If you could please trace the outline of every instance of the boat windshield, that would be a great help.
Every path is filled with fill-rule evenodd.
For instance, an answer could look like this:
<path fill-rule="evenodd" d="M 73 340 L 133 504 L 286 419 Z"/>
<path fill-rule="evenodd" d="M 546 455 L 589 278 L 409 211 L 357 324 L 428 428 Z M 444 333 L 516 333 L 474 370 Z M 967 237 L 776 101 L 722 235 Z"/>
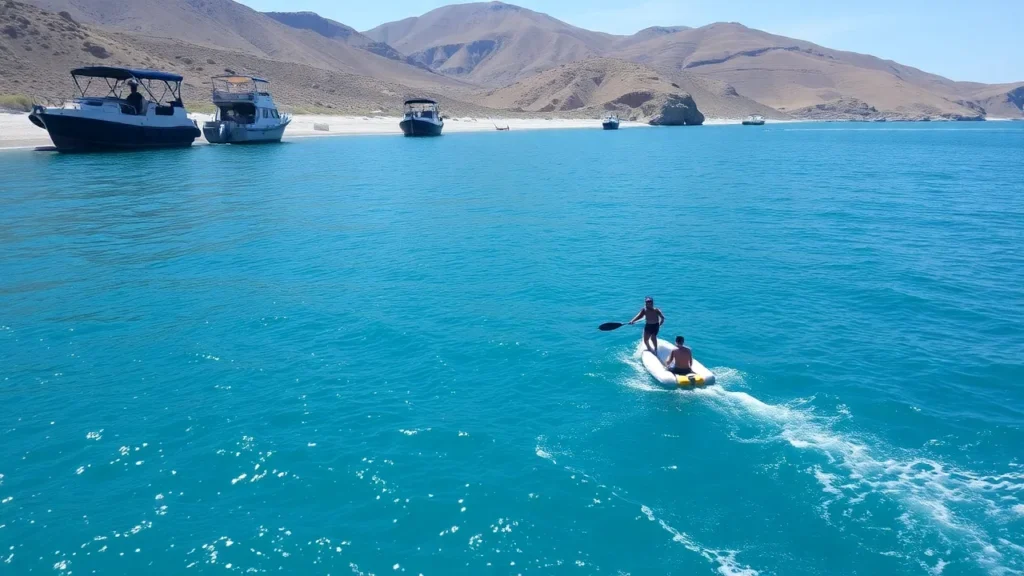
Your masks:
<path fill-rule="evenodd" d="M 405 112 L 406 116 L 424 118 L 433 118 L 437 117 L 438 111 L 438 107 L 436 103 L 429 102 L 411 102 L 405 104 Z"/>

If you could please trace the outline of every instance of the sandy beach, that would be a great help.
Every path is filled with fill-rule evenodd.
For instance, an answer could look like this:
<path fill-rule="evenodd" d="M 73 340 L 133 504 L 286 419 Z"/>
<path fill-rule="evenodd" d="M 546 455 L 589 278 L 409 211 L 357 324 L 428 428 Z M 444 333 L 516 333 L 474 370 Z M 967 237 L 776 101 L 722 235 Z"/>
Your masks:
<path fill-rule="evenodd" d="M 398 126 L 400 118 L 380 116 L 349 116 L 295 115 L 285 134 L 284 140 L 313 137 L 368 135 L 389 135 L 402 136 Z M 600 129 L 600 119 L 495 119 L 466 117 L 446 119 L 444 133 L 485 132 L 497 131 L 495 127 L 508 127 L 513 131 L 551 129 Z M 20 149 L 52 146 L 51 142 L 46 132 L 30 123 L 26 113 L 0 113 L 0 149 Z M 622 122 L 620 128 L 636 128 L 649 127 L 646 123 Z M 203 114 L 189 114 L 199 125 L 213 117 Z M 327 125 L 328 130 L 315 130 L 314 124 Z M 196 144 L 207 144 L 206 140 L 201 137 L 196 140 Z"/>

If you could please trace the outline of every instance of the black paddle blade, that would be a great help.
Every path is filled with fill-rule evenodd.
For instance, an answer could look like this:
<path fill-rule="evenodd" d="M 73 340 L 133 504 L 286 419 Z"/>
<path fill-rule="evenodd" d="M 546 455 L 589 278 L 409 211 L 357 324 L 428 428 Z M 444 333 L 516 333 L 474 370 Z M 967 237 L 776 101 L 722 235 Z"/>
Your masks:
<path fill-rule="evenodd" d="M 617 329 L 623 326 L 625 324 L 614 322 L 608 322 L 610 323 L 605 323 L 599 326 L 599 331 L 612 331 Z"/>

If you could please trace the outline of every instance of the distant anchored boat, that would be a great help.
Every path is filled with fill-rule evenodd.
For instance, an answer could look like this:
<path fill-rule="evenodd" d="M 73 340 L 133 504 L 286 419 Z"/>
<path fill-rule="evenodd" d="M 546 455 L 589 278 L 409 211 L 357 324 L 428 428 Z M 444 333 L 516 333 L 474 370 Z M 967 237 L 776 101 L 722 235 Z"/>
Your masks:
<path fill-rule="evenodd" d="M 280 114 L 269 92 L 267 80 L 250 76 L 229 75 L 212 77 L 213 88 L 212 99 L 217 109 L 215 120 L 204 123 L 203 134 L 210 143 L 253 143 L 280 142 L 284 132 L 290 121 L 289 116 Z"/>
<path fill-rule="evenodd" d="M 58 151 L 83 151 L 121 149 L 126 150 L 169 147 L 188 147 L 200 134 L 198 127 L 188 117 L 180 96 L 180 85 L 183 79 L 180 75 L 160 71 L 101 66 L 90 66 L 72 70 L 71 74 L 79 95 L 58 107 L 35 106 L 29 118 L 32 123 L 47 130 Z M 95 83 L 97 87 L 102 96 L 89 95 L 89 89 Z M 104 82 L 93 82 L 101 78 Z"/>
<path fill-rule="evenodd" d="M 751 115 L 742 120 L 742 125 L 746 125 L 761 126 L 765 124 L 765 118 L 760 115 Z"/>
<path fill-rule="evenodd" d="M 602 122 L 602 126 L 604 130 L 618 130 L 620 122 L 618 116 L 614 114 L 609 114 L 605 116 Z"/>
<path fill-rule="evenodd" d="M 430 99 L 410 99 L 405 102 L 405 114 L 399 125 L 406 137 L 417 136 L 440 136 L 444 125 L 443 120 L 440 116 L 437 102 Z"/>

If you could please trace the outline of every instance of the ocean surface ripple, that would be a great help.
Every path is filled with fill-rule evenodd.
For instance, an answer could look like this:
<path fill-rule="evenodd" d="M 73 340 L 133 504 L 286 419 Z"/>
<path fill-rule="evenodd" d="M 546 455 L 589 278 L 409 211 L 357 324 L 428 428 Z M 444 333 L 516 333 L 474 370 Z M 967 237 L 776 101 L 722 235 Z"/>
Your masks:
<path fill-rule="evenodd" d="M 976 125 L 815 125 L 459 134 L 419 141 L 388 137 L 313 139 L 267 147 L 211 147 L 133 154 L 64 155 L 16 151 L 1 155 L 0 218 L 0 574 L 350 573 L 355 574 L 885 574 L 1024 575 L 1024 125 L 987 123 Z M 601 322 L 628 320 L 649 293 L 668 316 L 663 338 L 682 333 L 721 385 L 696 391 L 662 390 L 633 356 L 638 331 L 597 332 Z"/>

